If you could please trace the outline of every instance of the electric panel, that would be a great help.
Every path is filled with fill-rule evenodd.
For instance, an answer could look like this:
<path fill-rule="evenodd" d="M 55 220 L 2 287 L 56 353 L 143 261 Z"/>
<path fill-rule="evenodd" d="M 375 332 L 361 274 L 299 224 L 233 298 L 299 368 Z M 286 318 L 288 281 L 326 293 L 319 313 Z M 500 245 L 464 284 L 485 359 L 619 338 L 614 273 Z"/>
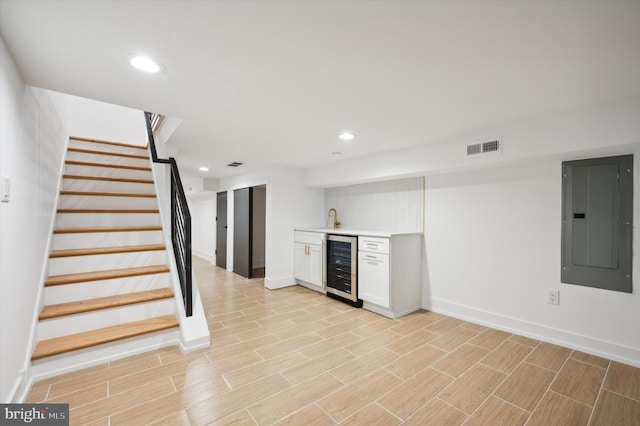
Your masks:
<path fill-rule="evenodd" d="M 626 292 L 632 292 L 632 241 L 633 183 L 633 155 L 611 157 L 563 162 L 562 167 L 563 176 L 562 207 L 562 265 L 561 282 Z"/>

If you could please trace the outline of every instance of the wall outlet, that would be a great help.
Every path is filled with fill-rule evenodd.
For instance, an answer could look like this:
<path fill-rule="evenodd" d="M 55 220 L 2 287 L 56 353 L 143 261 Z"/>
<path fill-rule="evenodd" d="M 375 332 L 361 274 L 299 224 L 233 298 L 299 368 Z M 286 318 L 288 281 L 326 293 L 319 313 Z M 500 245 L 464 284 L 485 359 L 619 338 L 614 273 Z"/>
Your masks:
<path fill-rule="evenodd" d="M 549 289 L 551 290 L 547 290 L 547 303 L 553 305 L 559 305 L 559 290 L 553 290 Z"/>

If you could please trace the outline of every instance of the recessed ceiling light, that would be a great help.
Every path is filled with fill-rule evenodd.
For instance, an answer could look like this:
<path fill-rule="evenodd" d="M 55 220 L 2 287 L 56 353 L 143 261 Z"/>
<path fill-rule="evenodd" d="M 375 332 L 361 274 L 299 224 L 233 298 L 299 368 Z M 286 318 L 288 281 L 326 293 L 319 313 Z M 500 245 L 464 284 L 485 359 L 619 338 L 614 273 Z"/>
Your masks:
<path fill-rule="evenodd" d="M 130 61 L 131 65 L 137 69 L 144 72 L 151 73 L 158 73 L 161 69 L 160 65 L 151 59 L 147 57 L 143 56 L 133 57 Z"/>
<path fill-rule="evenodd" d="M 208 172 L 209 170 L 209 168 L 205 166 L 203 166 L 198 169 L 203 172 Z"/>
<path fill-rule="evenodd" d="M 344 141 L 349 141 L 354 139 L 355 137 L 356 136 L 352 133 L 348 132 L 344 132 L 340 134 L 339 135 L 339 139 L 343 140 Z"/>

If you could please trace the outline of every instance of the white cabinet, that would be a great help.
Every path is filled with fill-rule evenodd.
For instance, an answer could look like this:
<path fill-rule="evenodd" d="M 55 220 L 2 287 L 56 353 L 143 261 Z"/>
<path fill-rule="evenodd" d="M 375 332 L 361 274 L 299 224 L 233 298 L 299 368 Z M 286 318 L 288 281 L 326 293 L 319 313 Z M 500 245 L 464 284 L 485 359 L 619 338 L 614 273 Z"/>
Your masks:
<path fill-rule="evenodd" d="M 368 236 L 359 236 L 358 243 L 358 295 L 363 301 L 364 308 L 391 318 L 397 318 L 421 308 L 421 273 L 422 251 L 422 234 L 394 234 L 388 238 Z"/>
<path fill-rule="evenodd" d="M 366 302 L 370 302 L 389 309 L 389 255 L 385 254 L 376 254 L 367 252 L 359 251 L 358 258 L 359 298 Z"/>
<path fill-rule="evenodd" d="M 302 285 L 317 291 L 323 291 L 323 270 L 324 260 L 323 262 L 325 234 L 317 232 L 309 232 L 295 231 L 294 236 L 294 277 L 298 283 Z"/>
<path fill-rule="evenodd" d="M 365 302 L 370 302 L 385 308 L 389 308 L 390 271 L 389 254 L 389 239 L 376 237 L 360 236 L 358 239 L 358 296 Z"/>

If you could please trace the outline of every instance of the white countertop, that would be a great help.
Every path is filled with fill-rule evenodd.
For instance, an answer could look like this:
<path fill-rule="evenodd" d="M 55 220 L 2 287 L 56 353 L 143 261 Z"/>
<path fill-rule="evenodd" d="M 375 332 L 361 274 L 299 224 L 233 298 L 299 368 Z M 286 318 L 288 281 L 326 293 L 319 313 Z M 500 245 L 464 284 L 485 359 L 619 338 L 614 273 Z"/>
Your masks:
<path fill-rule="evenodd" d="M 389 237 L 396 235 L 422 235 L 422 232 L 399 232 L 391 231 L 387 232 L 383 231 L 378 231 L 362 230 L 343 228 L 336 229 L 330 228 L 295 228 L 294 231 L 315 232 L 319 232 L 327 234 L 347 235 L 362 236 Z"/>

